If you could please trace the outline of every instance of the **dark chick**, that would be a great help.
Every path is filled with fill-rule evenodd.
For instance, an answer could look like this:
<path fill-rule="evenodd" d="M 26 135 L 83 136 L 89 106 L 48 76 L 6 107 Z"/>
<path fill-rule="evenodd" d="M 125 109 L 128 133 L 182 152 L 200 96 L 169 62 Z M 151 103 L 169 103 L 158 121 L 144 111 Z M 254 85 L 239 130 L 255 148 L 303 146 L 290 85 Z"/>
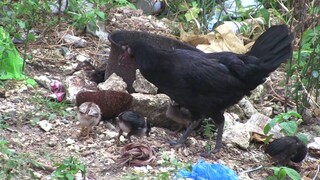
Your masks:
<path fill-rule="evenodd" d="M 149 131 L 150 133 L 151 128 L 149 124 L 145 118 L 136 112 L 130 111 L 127 111 L 120 113 L 118 117 L 120 132 L 119 130 L 118 141 L 119 142 L 120 137 L 124 131 L 125 133 L 126 131 L 127 135 L 126 137 L 131 143 L 131 137 L 132 135 L 137 136 L 139 137 L 144 135 L 149 136 Z"/>
<path fill-rule="evenodd" d="M 291 57 L 292 53 L 292 44 L 293 36 L 286 25 L 270 27 L 267 31 L 258 38 L 250 51 L 245 54 L 237 54 L 230 52 L 211 53 L 207 54 L 196 51 L 180 49 L 167 50 L 158 48 L 141 41 L 130 42 L 122 47 L 125 51 L 124 56 L 129 56 L 134 57 L 143 76 L 149 81 L 159 88 L 159 92 L 165 93 L 182 107 L 187 108 L 191 114 L 192 122 L 179 140 L 170 144 L 181 144 L 185 142 L 187 138 L 194 128 L 198 126 L 203 118 L 210 117 L 215 121 L 218 129 L 215 149 L 210 152 L 218 152 L 222 145 L 222 137 L 224 125 L 224 118 L 223 114 L 226 108 L 235 104 L 246 95 L 250 95 L 250 91 L 265 81 L 266 77 L 282 63 Z"/>
<path fill-rule="evenodd" d="M 298 137 L 294 136 L 286 136 L 281 138 L 280 138 L 273 141 L 266 146 L 265 153 L 269 154 L 272 157 L 279 162 L 280 165 L 286 165 L 290 160 L 293 162 L 298 163 L 302 161 L 306 156 L 308 149 L 306 146 Z"/>

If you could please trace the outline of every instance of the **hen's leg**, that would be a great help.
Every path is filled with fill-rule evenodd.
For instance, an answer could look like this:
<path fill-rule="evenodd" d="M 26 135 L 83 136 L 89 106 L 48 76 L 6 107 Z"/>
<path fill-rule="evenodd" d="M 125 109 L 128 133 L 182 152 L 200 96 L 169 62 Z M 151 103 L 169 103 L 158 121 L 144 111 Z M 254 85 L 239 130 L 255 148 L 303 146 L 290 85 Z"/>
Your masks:
<path fill-rule="evenodd" d="M 217 125 L 218 129 L 216 142 L 215 149 L 211 150 L 210 153 L 215 153 L 219 152 L 222 147 L 222 138 L 224 127 L 224 120 L 222 123 L 218 124 Z"/>
<path fill-rule="evenodd" d="M 131 143 L 132 142 L 131 139 L 132 134 L 133 134 L 131 130 L 127 135 L 126 137 L 129 141 Z"/>
<path fill-rule="evenodd" d="M 176 145 L 186 143 L 184 142 L 188 139 L 187 138 L 194 129 L 200 124 L 201 120 L 201 119 L 196 120 L 198 121 L 192 121 L 192 122 L 184 133 L 179 139 L 180 140 L 168 142 L 171 144 L 169 145 Z"/>

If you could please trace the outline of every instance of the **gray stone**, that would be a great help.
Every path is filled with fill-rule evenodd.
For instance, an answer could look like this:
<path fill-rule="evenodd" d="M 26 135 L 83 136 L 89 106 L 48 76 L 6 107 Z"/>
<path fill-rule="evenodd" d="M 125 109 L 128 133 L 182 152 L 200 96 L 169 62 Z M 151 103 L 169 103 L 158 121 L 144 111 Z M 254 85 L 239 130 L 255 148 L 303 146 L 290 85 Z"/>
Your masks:
<path fill-rule="evenodd" d="M 86 56 L 82 54 L 78 54 L 76 57 L 76 60 L 80 62 L 89 61 L 89 57 Z"/>
<path fill-rule="evenodd" d="M 112 74 L 111 74 L 105 82 L 101 83 L 98 84 L 98 89 L 101 90 L 111 90 L 123 92 L 127 92 L 127 84 L 122 80 L 124 79 L 114 73 Z"/>
<path fill-rule="evenodd" d="M 133 83 L 133 87 L 137 93 L 152 94 L 157 94 L 158 88 L 154 85 L 145 79 L 138 69 L 136 71 L 136 79 Z"/>
<path fill-rule="evenodd" d="M 75 103 L 76 96 L 78 92 L 83 91 L 95 91 L 97 90 L 96 83 L 85 79 L 77 76 L 68 76 L 65 81 L 66 86 L 66 90 L 67 94 L 66 99 L 71 102 Z"/>
<path fill-rule="evenodd" d="M 269 117 L 273 115 L 273 108 L 271 107 L 264 107 L 261 109 L 261 113 Z"/>
<path fill-rule="evenodd" d="M 158 94 L 154 95 L 137 93 L 133 93 L 131 94 L 133 97 L 133 101 L 130 109 L 134 111 L 140 112 L 143 116 L 147 117 L 148 121 L 152 123 L 155 126 L 163 127 L 171 129 L 175 129 L 178 127 L 176 123 L 166 117 L 166 112 L 168 104 L 170 100 L 170 99 L 167 95 L 163 94 Z"/>
<path fill-rule="evenodd" d="M 67 34 L 63 36 L 63 40 L 67 43 L 73 45 L 77 48 L 83 48 L 87 46 L 87 41 L 79 37 L 74 36 L 69 34 Z"/>
<path fill-rule="evenodd" d="M 250 101 L 245 98 L 244 98 L 238 103 L 239 105 L 240 106 L 247 117 L 251 117 L 254 114 L 258 112 Z"/>
<path fill-rule="evenodd" d="M 49 77 L 42 75 L 40 76 L 35 76 L 34 79 L 39 83 L 47 88 L 51 87 L 50 86 L 51 81 L 52 81 Z"/>
<path fill-rule="evenodd" d="M 240 117 L 238 118 L 242 120 L 246 119 L 246 116 L 244 112 L 241 107 L 237 104 L 236 104 L 232 106 L 227 109 L 226 111 L 232 113 L 236 114 Z"/>

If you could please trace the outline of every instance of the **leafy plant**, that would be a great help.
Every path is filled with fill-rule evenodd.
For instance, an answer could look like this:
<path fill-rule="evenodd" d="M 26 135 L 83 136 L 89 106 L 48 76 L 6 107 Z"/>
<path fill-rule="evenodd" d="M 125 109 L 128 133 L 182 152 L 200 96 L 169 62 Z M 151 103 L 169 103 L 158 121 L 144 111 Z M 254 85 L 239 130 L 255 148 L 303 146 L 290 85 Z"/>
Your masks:
<path fill-rule="evenodd" d="M 285 135 L 292 136 L 297 135 L 297 137 L 302 140 L 306 145 L 307 141 L 307 137 L 305 135 L 301 134 L 297 134 L 298 130 L 298 126 L 302 121 L 301 117 L 302 118 L 300 114 L 294 111 L 289 111 L 291 112 L 282 113 L 278 115 L 269 122 L 264 128 L 264 134 L 269 136 L 266 137 L 265 143 L 268 143 L 271 138 L 272 138 L 273 134 L 268 135 L 270 131 L 276 124 L 280 124 L 279 125 L 281 129 L 281 132 L 285 134 Z"/>
<path fill-rule="evenodd" d="M 67 111 L 67 108 L 71 106 L 71 104 L 65 101 L 59 102 L 54 101 L 48 98 L 45 98 L 39 95 L 36 95 L 30 99 L 33 104 L 35 104 L 35 111 L 32 113 L 36 113 L 33 116 L 33 118 L 38 118 L 43 119 L 54 120 L 57 116 L 57 115 L 65 117 L 66 116 L 73 116 L 72 112 Z M 37 119 L 34 120 L 37 121 Z"/>
<path fill-rule="evenodd" d="M 210 140 L 207 142 L 212 142 L 212 140 L 214 136 L 215 130 L 216 132 L 215 127 L 215 125 L 208 119 L 204 119 L 202 126 L 203 128 L 203 133 L 204 137 L 208 138 Z M 212 149 L 212 145 L 211 143 L 207 143 L 205 147 L 206 150 L 209 151 Z"/>
<path fill-rule="evenodd" d="M 82 175 L 82 177 L 85 177 L 86 171 L 86 166 L 77 159 L 75 157 L 71 156 L 63 161 L 63 163 L 58 163 L 56 164 L 57 168 L 52 174 L 52 177 L 56 179 L 71 180 L 75 179 L 75 176 L 79 171 Z"/>
<path fill-rule="evenodd" d="M 6 121 L 6 119 L 5 115 L 0 114 L 0 129 L 6 129 L 8 126 L 5 121 Z"/>
<path fill-rule="evenodd" d="M 302 113 L 305 108 L 309 108 L 311 106 L 315 106 L 320 107 L 317 103 L 317 98 L 319 97 L 320 83 L 320 64 L 318 60 L 320 59 L 320 24 L 303 32 L 302 40 L 300 44 L 299 50 L 293 53 L 293 62 L 289 63 L 287 69 L 287 77 L 292 81 L 293 85 L 293 91 L 290 92 L 291 98 L 292 96 L 297 106 L 297 112 Z"/>
<path fill-rule="evenodd" d="M 267 177 L 266 180 L 285 180 L 287 176 L 291 179 L 294 180 L 301 180 L 301 176 L 300 175 L 296 170 L 286 167 L 270 167 L 270 170 L 271 168 L 274 172 L 274 175 L 272 176 Z"/>
<path fill-rule="evenodd" d="M 30 167 L 31 164 L 36 167 L 41 167 L 41 165 L 35 161 L 30 158 L 27 154 L 21 153 L 20 154 L 15 152 L 11 150 L 7 147 L 8 142 L 2 139 L 0 139 L 0 179 L 5 179 L 9 180 L 14 179 L 22 179 L 18 177 L 20 177 L 25 175 L 26 174 L 30 174 L 31 179 L 35 179 L 35 177 L 33 171 Z"/>

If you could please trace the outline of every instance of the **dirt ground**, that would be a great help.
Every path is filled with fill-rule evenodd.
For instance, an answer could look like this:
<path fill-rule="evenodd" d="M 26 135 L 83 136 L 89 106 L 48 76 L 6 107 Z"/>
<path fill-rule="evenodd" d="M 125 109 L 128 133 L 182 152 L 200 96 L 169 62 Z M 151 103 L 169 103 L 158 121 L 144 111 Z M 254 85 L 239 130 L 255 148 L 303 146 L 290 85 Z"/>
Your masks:
<path fill-rule="evenodd" d="M 76 108 L 74 104 L 68 104 L 66 110 L 58 110 L 54 107 L 48 108 L 49 102 L 43 100 L 45 96 L 49 92 L 48 88 L 40 86 L 32 88 L 19 81 L 6 81 L 1 89 L 0 93 L 5 94 L 5 97 L 0 97 L 0 116 L 8 126 L 8 128 L 0 129 L 0 137 L 8 141 L 8 147 L 12 150 L 18 153 L 25 153 L 32 159 L 47 167 L 43 170 L 32 168 L 38 175 L 38 179 L 46 179 L 51 174 L 56 162 L 60 162 L 67 157 L 74 156 L 76 157 L 87 166 L 87 175 L 88 179 L 104 180 L 109 179 L 123 179 L 131 173 L 137 171 L 137 168 L 125 166 L 117 167 L 122 149 L 128 141 L 123 141 L 119 146 L 114 142 L 118 132 L 108 129 L 106 122 L 102 122 L 99 126 L 95 128 L 95 135 L 87 140 L 81 140 L 77 137 L 80 131 L 78 120 L 76 118 Z M 201 159 L 210 162 L 220 162 L 239 173 L 259 166 L 270 167 L 272 163 L 268 156 L 265 155 L 263 144 L 252 142 L 249 148 L 245 150 L 231 145 L 225 145 L 222 151 L 207 158 L 200 157 L 200 153 L 204 152 L 204 148 L 210 141 L 197 136 L 190 137 L 186 146 L 173 149 L 167 142 L 168 139 L 175 139 L 182 134 L 175 135 L 169 134 L 167 129 L 156 127 L 152 129 L 150 137 L 144 137 L 141 139 L 132 138 L 134 142 L 141 142 L 148 145 L 154 149 L 156 158 L 155 165 L 145 169 L 147 172 L 145 176 L 141 175 L 139 179 L 157 179 L 156 176 L 165 170 L 162 158 L 164 154 L 176 159 L 183 163 L 194 163 Z M 39 41 L 31 44 L 27 54 L 34 56 L 32 59 L 27 61 L 25 73 L 31 77 L 43 75 L 53 79 L 64 81 L 65 75 L 79 61 L 74 57 L 67 59 L 61 55 L 60 48 L 64 45 L 59 38 L 58 31 L 56 30 L 44 41 Z M 76 55 L 83 54 L 87 54 L 95 62 L 101 63 L 108 58 L 110 43 L 99 43 L 98 39 L 87 35 L 82 37 L 86 39 L 89 43 L 88 47 L 84 48 L 76 48 L 70 47 L 70 51 Z M 313 178 L 315 161 L 307 157 L 306 160 L 299 165 L 299 171 L 302 176 Z M 243 174 L 240 179 L 264 179 L 272 174 L 272 171 L 262 168 L 263 169 Z M 37 123 L 43 120 L 48 120 L 53 128 L 47 132 L 40 128 Z M 32 179 L 28 174 L 19 174 L 20 179 Z M 17 45 L 20 52 L 22 52 L 22 46 Z M 67 31 L 59 31 L 59 33 L 67 33 Z M 308 127 L 302 127 L 302 129 L 308 130 Z M 212 144 L 216 142 L 213 139 Z"/>

